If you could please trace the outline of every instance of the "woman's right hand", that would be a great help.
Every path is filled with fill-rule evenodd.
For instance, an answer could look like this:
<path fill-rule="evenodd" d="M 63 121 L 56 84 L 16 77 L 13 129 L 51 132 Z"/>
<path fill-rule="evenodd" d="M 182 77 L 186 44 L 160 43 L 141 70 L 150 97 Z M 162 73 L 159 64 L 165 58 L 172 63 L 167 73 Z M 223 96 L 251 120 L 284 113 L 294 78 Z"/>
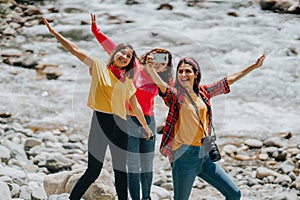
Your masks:
<path fill-rule="evenodd" d="M 154 65 L 153 60 L 154 58 L 152 56 L 148 55 L 146 59 L 146 61 L 145 65 L 144 65 L 147 72 L 150 73 L 154 71 L 155 71 L 153 67 L 153 63 Z"/>
<path fill-rule="evenodd" d="M 147 140 L 152 139 L 153 138 L 153 134 L 151 130 L 148 125 L 143 127 L 147 134 L 146 139 Z"/>

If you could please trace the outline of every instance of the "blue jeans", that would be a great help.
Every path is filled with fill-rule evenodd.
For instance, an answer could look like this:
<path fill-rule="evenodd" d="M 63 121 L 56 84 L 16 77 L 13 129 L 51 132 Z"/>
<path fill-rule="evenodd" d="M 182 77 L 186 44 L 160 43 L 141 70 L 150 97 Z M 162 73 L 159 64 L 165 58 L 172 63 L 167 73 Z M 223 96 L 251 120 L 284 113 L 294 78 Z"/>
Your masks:
<path fill-rule="evenodd" d="M 127 158 L 128 174 L 128 180 L 129 190 L 132 200 L 140 200 L 140 183 L 142 187 L 142 199 L 150 199 L 151 188 L 153 175 L 152 169 L 153 171 L 153 163 L 155 144 L 155 137 L 151 140 L 147 140 L 144 138 L 146 133 L 141 126 L 137 118 L 132 116 L 127 118 L 128 150 Z M 146 121 L 153 133 L 155 133 L 155 129 L 156 127 L 155 123 L 154 116 L 145 116 Z"/>
<path fill-rule="evenodd" d="M 100 112 L 94 111 L 91 124 L 88 143 L 88 164 L 87 168 L 85 172 L 76 183 L 71 192 L 70 196 L 70 200 L 79 200 L 90 186 L 98 177 L 100 174 L 102 169 L 106 151 L 108 146 L 110 148 L 115 177 L 115 186 L 118 197 L 118 200 L 127 200 L 128 194 L 127 183 L 126 160 L 127 151 L 128 139 L 126 132 L 126 121 L 117 116 Z"/>
<path fill-rule="evenodd" d="M 208 155 L 202 158 L 199 158 L 199 152 L 201 147 L 182 145 L 180 148 L 173 152 L 174 160 L 172 167 L 172 171 L 174 191 L 174 200 L 188 200 L 192 189 L 193 183 L 196 177 L 197 176 L 201 178 L 214 187 L 223 194 L 226 198 L 226 200 L 239 200 L 241 197 L 241 192 L 235 184 L 230 178 L 224 170 L 216 163 L 211 161 Z"/>

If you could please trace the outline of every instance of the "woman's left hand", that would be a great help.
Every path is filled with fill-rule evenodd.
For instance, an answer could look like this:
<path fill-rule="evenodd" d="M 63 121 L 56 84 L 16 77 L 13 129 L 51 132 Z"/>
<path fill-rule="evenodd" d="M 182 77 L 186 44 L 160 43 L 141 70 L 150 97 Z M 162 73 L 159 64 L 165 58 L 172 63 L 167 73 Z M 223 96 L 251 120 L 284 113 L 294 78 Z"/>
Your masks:
<path fill-rule="evenodd" d="M 91 14 L 91 20 L 92 24 L 96 24 L 96 15 L 92 13 Z"/>
<path fill-rule="evenodd" d="M 255 65 L 255 68 L 257 68 L 261 67 L 266 56 L 266 52 L 264 52 L 257 60 L 254 65 Z"/>

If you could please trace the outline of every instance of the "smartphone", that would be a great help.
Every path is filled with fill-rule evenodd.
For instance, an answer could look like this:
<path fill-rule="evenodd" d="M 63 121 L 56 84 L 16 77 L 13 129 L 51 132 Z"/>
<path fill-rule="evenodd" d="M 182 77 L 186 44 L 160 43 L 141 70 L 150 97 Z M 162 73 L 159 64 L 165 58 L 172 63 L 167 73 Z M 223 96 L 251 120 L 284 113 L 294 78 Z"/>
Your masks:
<path fill-rule="evenodd" d="M 153 61 L 153 62 L 158 63 L 167 63 L 168 61 L 168 54 L 166 53 L 156 53 L 154 54 L 150 54 L 150 56 L 154 58 Z"/>

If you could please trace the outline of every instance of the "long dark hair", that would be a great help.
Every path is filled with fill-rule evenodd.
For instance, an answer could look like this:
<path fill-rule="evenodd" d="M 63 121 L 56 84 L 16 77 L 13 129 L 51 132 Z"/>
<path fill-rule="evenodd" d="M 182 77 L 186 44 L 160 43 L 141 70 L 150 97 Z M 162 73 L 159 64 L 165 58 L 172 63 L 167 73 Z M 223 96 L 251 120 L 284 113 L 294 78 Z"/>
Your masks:
<path fill-rule="evenodd" d="M 182 87 L 179 82 L 178 79 L 178 71 L 179 67 L 183 64 L 187 64 L 191 66 L 192 66 L 193 72 L 198 75 L 197 76 L 194 81 L 193 85 L 193 89 L 196 94 L 200 93 L 199 92 L 199 86 L 201 79 L 201 73 L 199 65 L 194 59 L 190 58 L 182 58 L 178 63 L 176 71 L 176 74 L 175 87 L 178 87 L 176 88 Z"/>
<path fill-rule="evenodd" d="M 148 52 L 146 52 L 140 59 L 142 65 L 146 64 L 147 56 L 154 52 L 159 53 L 164 53 L 168 54 L 168 61 L 166 69 L 167 70 L 163 72 L 159 72 L 157 73 L 162 79 L 162 80 L 170 85 L 174 84 L 173 83 L 173 68 L 172 59 L 172 55 L 169 51 L 162 48 L 157 48 L 153 49 Z"/>
<path fill-rule="evenodd" d="M 133 71 L 135 59 L 138 59 L 135 51 L 132 46 L 128 43 L 121 43 L 116 46 L 116 47 L 110 55 L 110 57 L 107 63 L 107 67 L 109 67 L 112 63 L 113 65 L 114 60 L 114 56 L 120 51 L 126 48 L 129 48 L 133 50 L 132 57 L 128 65 L 124 67 L 125 69 L 125 71 L 128 77 L 132 79 L 134 76 L 134 69 Z"/>

